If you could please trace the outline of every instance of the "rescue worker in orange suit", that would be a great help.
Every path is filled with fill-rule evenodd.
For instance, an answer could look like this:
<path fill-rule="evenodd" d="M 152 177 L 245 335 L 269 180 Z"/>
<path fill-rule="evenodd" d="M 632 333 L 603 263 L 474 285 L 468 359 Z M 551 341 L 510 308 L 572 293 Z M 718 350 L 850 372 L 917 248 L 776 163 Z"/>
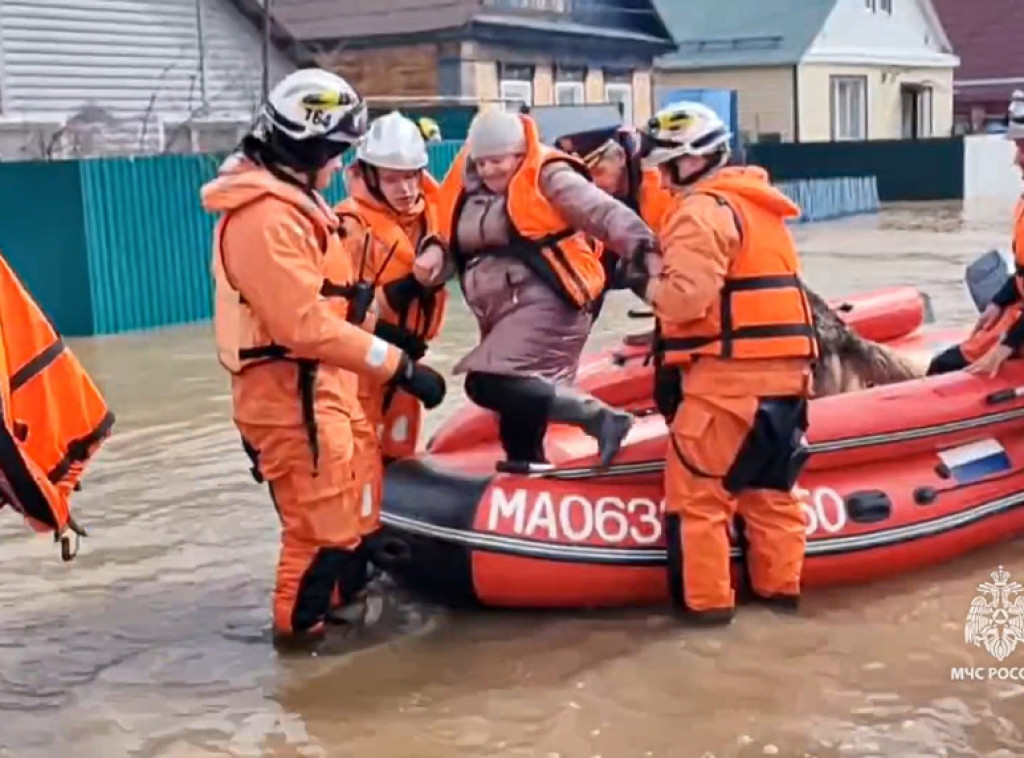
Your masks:
<path fill-rule="evenodd" d="M 242 148 L 201 191 L 206 210 L 223 214 L 214 232 L 215 332 L 219 359 L 231 375 L 233 415 L 258 481 L 266 481 L 283 527 L 273 606 L 274 644 L 281 647 L 305 646 L 324 638 L 333 590 L 339 586 L 342 604 L 351 603 L 365 579 L 367 556 L 361 544 L 358 482 L 354 462 L 353 420 L 363 416 L 358 397 L 359 377 L 397 386 L 434 408 L 445 393 L 444 379 L 372 333 L 372 289 L 356 283 L 350 254 L 335 214 L 320 194 L 337 170 L 343 153 L 366 134 L 366 104 L 344 79 L 319 69 L 303 69 L 287 76 L 271 92 Z"/>
<path fill-rule="evenodd" d="M 1024 341 L 1024 221 L 1024 196 L 1017 202 L 1013 215 L 1014 226 L 1012 248 L 1015 260 L 1015 273 L 1009 277 L 982 313 L 970 337 L 960 345 L 952 347 L 935 356 L 928 369 L 928 374 L 941 374 L 966 368 L 969 373 L 994 377 L 1008 358 L 1019 355 Z M 1009 107 L 1006 138 L 1013 141 L 1016 147 L 1014 164 L 1024 175 L 1024 93 L 1017 92 Z"/>
<path fill-rule="evenodd" d="M 664 219 L 660 239 L 664 267 L 658 276 L 632 267 L 629 278 L 647 282 L 646 297 L 656 316 L 656 400 L 670 424 L 665 483 L 669 583 L 674 603 L 695 623 L 728 623 L 733 617 L 736 597 L 730 581 L 730 524 L 737 512 L 745 522 L 749 578 L 756 597 L 777 606 L 795 608 L 799 597 L 805 548 L 805 520 L 800 504 L 791 491 L 807 455 L 805 441 L 812 366 L 818 352 L 811 307 L 798 278 L 801 266 L 785 220 L 798 216 L 799 208 L 769 184 L 767 173 L 759 167 L 730 166 L 730 132 L 713 111 L 700 103 L 680 102 L 657 113 L 648 124 L 647 164 L 659 167 L 664 182 L 676 199 Z"/>
<path fill-rule="evenodd" d="M 374 334 L 405 351 L 414 361 L 423 358 L 429 341 L 437 337 L 444 320 L 448 297 L 443 288 L 425 288 L 412 271 L 417 254 L 431 245 L 441 246 L 437 221 L 438 183 L 427 173 L 428 155 L 420 127 L 396 111 L 375 119 L 357 150 L 355 163 L 345 172 L 349 196 L 336 209 L 350 246 L 357 277 L 377 288 L 378 315 Z M 372 452 L 362 466 L 368 480 L 363 483 L 362 533 L 365 538 L 379 529 L 379 510 L 383 465 L 397 458 L 413 455 L 421 427 L 421 412 L 418 398 L 366 376 L 360 378 L 359 396 L 371 430 L 371 439 L 364 442 Z"/>
<path fill-rule="evenodd" d="M 71 514 L 71 493 L 77 489 L 86 468 L 110 433 L 115 420 L 98 388 L 3 257 L 0 257 L 0 416 L 0 509 L 7 505 L 23 516 L 29 526 L 39 532 L 52 532 L 61 546 L 63 560 L 71 560 L 77 551 L 78 537 L 86 535 Z"/>
<path fill-rule="evenodd" d="M 481 111 L 471 123 L 466 143 L 442 184 L 443 227 L 448 229 L 449 254 L 436 249 L 416 259 L 426 281 L 435 285 L 457 274 L 480 330 L 481 342 L 455 366 L 455 373 L 466 373 L 465 390 L 473 402 L 496 413 L 507 461 L 500 466 L 509 471 L 549 466 L 543 445 L 548 422 L 573 424 L 598 441 L 600 464 L 607 467 L 632 425 L 632 416 L 571 387 L 593 322 L 593 307 L 603 291 L 606 277 L 593 242 L 595 238 L 621 256 L 655 256 L 656 240 L 639 216 L 594 186 L 585 167 L 577 159 L 541 143 L 535 122 L 530 117 L 492 109 Z"/>
<path fill-rule="evenodd" d="M 595 184 L 637 213 L 656 234 L 660 232 L 662 220 L 671 203 L 671 194 L 662 186 L 659 171 L 655 168 L 642 166 L 642 137 L 636 130 L 630 127 L 612 127 L 565 134 L 553 140 L 555 147 L 580 159 L 590 172 Z M 598 317 L 608 290 L 627 289 L 620 257 L 605 249 L 602 256 L 606 277 L 605 291 L 595 307 L 595 322 Z"/>

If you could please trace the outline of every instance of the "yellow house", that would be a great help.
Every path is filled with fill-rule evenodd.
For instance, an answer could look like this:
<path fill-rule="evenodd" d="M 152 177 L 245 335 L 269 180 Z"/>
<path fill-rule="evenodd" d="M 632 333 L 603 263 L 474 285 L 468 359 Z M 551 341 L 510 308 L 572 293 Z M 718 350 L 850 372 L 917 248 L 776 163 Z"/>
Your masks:
<path fill-rule="evenodd" d="M 725 89 L 735 91 L 738 128 L 747 141 L 776 140 L 796 142 L 916 138 L 951 135 L 953 116 L 953 73 L 959 62 L 930 0 L 659 0 L 656 4 L 679 49 L 656 60 L 654 94 L 656 107 L 677 99 L 700 97 L 691 90 Z"/>

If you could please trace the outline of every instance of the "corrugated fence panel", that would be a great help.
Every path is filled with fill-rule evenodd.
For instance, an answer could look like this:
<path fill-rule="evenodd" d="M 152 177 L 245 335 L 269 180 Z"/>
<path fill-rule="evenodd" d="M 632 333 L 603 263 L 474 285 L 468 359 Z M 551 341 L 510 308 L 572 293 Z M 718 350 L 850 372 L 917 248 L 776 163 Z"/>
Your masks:
<path fill-rule="evenodd" d="M 90 296 L 88 251 L 83 219 L 83 201 L 80 189 L 80 163 L 71 161 L 53 162 L 16 162 L 0 164 L 0 251 L 59 331 L 66 336 L 81 336 L 94 334 Z"/>
<path fill-rule="evenodd" d="M 214 176 L 220 158 L 200 155 L 163 156 L 69 162 L 0 164 L 0 188 L 6 201 L 0 209 L 0 246 L 63 332 L 70 335 L 107 334 L 209 319 L 212 308 L 212 283 L 209 271 L 210 241 L 216 218 L 200 207 L 200 186 Z M 878 210 L 878 189 L 874 177 L 855 176 L 781 182 L 780 187 L 804 209 L 803 222 Z M 462 144 L 451 141 L 430 146 L 430 170 L 436 178 L 443 178 Z M 333 204 L 345 195 L 340 175 L 326 195 Z"/>
<path fill-rule="evenodd" d="M 775 182 L 775 186 L 801 207 L 802 213 L 797 221 L 802 223 L 825 220 L 857 214 L 878 212 L 880 206 L 876 176 L 865 177 L 843 177 Z"/>
<path fill-rule="evenodd" d="M 215 218 L 201 210 L 199 192 L 202 184 L 214 175 L 217 162 L 207 157 L 190 155 L 89 161 L 81 163 L 90 262 L 92 270 L 91 284 L 96 333 L 111 333 L 209 319 L 212 306 L 212 284 L 209 272 L 210 240 Z"/>
<path fill-rule="evenodd" d="M 764 166 L 775 181 L 865 175 L 876 175 L 879 196 L 882 202 L 962 199 L 964 194 L 964 146 L 962 137 L 910 140 L 892 140 L 808 143 L 758 143 L 745 146 L 749 162 Z"/>

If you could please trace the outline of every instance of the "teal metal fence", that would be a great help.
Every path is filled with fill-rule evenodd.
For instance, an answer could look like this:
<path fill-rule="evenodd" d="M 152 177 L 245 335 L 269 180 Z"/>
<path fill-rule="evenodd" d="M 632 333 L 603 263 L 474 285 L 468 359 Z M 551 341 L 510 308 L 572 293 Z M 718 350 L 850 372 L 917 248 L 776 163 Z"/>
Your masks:
<path fill-rule="evenodd" d="M 215 176 L 220 157 L 188 155 L 56 162 L 0 163 L 0 248 L 61 332 L 69 336 L 108 334 L 207 320 L 212 314 L 212 284 L 209 272 L 210 238 L 216 219 L 202 210 L 198 199 L 202 184 Z M 878 192 L 873 177 L 844 177 L 786 181 L 777 185 L 803 209 L 802 222 L 878 210 Z M 460 141 L 430 145 L 430 172 L 443 177 L 461 146 Z M 333 204 L 344 198 L 344 187 L 339 178 L 325 194 Z"/>

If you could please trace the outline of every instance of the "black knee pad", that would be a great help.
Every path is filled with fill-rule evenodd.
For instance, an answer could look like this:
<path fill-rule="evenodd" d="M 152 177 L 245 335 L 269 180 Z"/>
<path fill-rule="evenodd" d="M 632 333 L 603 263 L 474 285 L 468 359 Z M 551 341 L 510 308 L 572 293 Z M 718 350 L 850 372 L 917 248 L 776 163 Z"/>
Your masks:
<path fill-rule="evenodd" d="M 808 404 L 806 399 L 799 397 L 782 397 L 760 399 L 753 425 L 733 464 L 723 479 L 723 487 L 735 495 L 743 491 L 760 489 L 788 491 L 793 487 L 810 454 L 804 436 L 808 426 Z"/>
<path fill-rule="evenodd" d="M 301 579 L 292 614 L 292 629 L 297 632 L 303 632 L 324 620 L 329 609 L 331 594 L 337 578 L 351 559 L 352 552 L 335 548 L 320 548 Z"/>
<path fill-rule="evenodd" d="M 680 516 L 673 514 L 665 514 L 664 519 L 664 524 L 666 548 L 666 564 L 669 593 L 672 605 L 677 611 L 683 611 L 687 609 L 685 601 Z"/>

